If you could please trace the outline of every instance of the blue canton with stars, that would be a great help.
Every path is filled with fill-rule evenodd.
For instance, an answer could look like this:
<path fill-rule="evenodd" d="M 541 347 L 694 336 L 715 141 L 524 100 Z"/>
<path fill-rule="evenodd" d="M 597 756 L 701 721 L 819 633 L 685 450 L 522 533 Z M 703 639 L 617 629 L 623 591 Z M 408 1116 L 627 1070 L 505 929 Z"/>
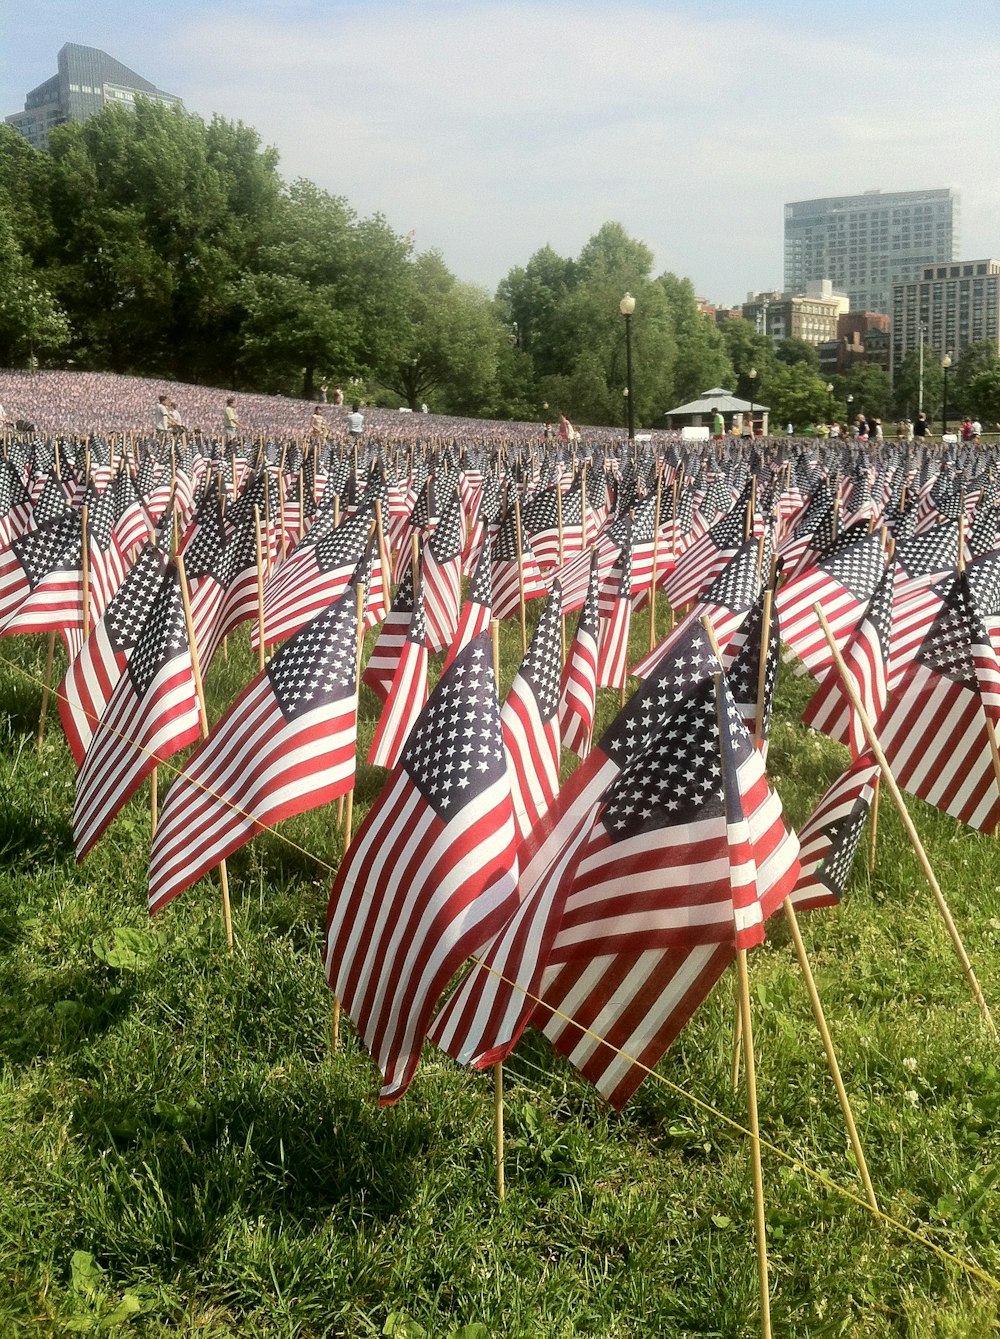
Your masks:
<path fill-rule="evenodd" d="M 557 580 L 553 585 L 553 590 L 520 668 L 519 673 L 529 685 L 537 701 L 541 718 L 547 722 L 555 716 L 559 707 L 561 671 L 561 587 Z"/>
<path fill-rule="evenodd" d="M 703 681 L 719 668 L 718 660 L 712 648 L 707 634 L 700 624 L 692 624 L 679 638 L 677 643 L 658 665 L 652 675 L 643 681 L 602 737 L 599 747 L 620 769 L 648 745 L 656 731 L 658 722 L 666 717 L 675 705 L 700 686 Z"/>
<path fill-rule="evenodd" d="M 11 547 L 22 567 L 30 589 L 34 589 L 52 572 L 58 570 L 70 571 L 80 568 L 82 556 L 81 513 L 69 511 L 14 540 Z"/>
<path fill-rule="evenodd" d="M 163 581 L 150 609 L 149 614 L 128 665 L 127 672 L 131 678 L 137 698 L 141 701 L 164 666 L 188 648 L 188 642 L 182 596 L 175 567 Z"/>
<path fill-rule="evenodd" d="M 917 662 L 967 688 L 977 690 L 978 682 L 972 645 L 989 645 L 989 638 L 973 605 L 966 574 L 960 572 L 935 585 L 934 590 L 944 601 L 921 645 L 916 657 Z"/>
<path fill-rule="evenodd" d="M 293 721 L 300 715 L 353 697 L 356 687 L 357 619 L 355 590 L 352 586 L 337 600 L 292 637 L 267 666 L 265 672 L 269 679 L 279 708 L 285 721 Z"/>
<path fill-rule="evenodd" d="M 166 568 L 165 555 L 151 544 L 146 544 L 105 611 L 104 623 L 112 648 L 116 653 L 128 650 L 135 646 L 150 612 L 153 596 L 161 585 Z"/>
<path fill-rule="evenodd" d="M 487 634 L 481 634 L 458 655 L 435 689 L 415 726 L 402 756 L 401 764 L 425 800 L 443 821 L 451 821 L 491 786 L 503 779 L 506 769 L 495 680 L 492 668 L 492 648 Z"/>

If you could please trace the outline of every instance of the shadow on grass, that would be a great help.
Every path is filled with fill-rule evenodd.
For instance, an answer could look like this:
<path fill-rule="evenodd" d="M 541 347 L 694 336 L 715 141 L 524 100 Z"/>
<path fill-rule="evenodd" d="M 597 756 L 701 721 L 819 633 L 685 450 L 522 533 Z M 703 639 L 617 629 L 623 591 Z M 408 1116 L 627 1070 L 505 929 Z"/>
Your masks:
<path fill-rule="evenodd" d="M 82 1217 L 92 1209 L 114 1216 L 116 1242 L 105 1237 L 107 1246 L 125 1253 L 133 1264 L 198 1260 L 233 1223 L 277 1220 L 309 1230 L 332 1214 L 384 1224 L 405 1212 L 421 1177 L 418 1169 L 432 1153 L 436 1136 L 434 1124 L 417 1111 L 397 1110 L 388 1118 L 368 1098 L 332 1094 L 318 1072 L 297 1082 L 223 1094 L 216 1100 L 142 1100 L 133 1093 L 85 1090 L 76 1097 L 71 1122 L 74 1138 L 90 1150 L 100 1195 L 79 1197 Z"/>
<path fill-rule="evenodd" d="M 8 794 L 0 800 L 0 867 L 16 867 L 23 871 L 55 863 L 71 863 L 75 857 L 71 827 L 65 817 L 53 812 L 42 815 L 34 810 L 22 807 L 16 803 L 16 796 Z"/>
<path fill-rule="evenodd" d="M 118 1025 L 131 1011 L 136 991 L 133 981 L 123 974 L 111 973 L 102 966 L 96 965 L 88 971 L 76 968 L 48 972 L 43 976 L 7 971 L 4 981 L 4 1003 L 0 1003 L 0 1057 L 13 1066 L 28 1068 L 43 1056 L 72 1055 L 82 1043 L 102 1035 Z M 32 1001 L 28 1007 L 15 1008 L 14 1001 Z"/>

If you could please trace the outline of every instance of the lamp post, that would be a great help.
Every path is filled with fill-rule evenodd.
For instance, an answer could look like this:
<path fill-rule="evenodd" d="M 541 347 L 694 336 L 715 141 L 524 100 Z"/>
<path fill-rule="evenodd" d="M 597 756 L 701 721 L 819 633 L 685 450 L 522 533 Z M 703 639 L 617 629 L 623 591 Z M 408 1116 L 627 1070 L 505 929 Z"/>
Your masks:
<path fill-rule="evenodd" d="M 948 430 L 948 373 L 952 363 L 951 356 L 946 352 L 941 361 L 943 376 L 942 432 L 942 441 Z"/>
<path fill-rule="evenodd" d="M 747 374 L 750 386 L 749 397 L 750 401 L 749 422 L 751 439 L 754 435 L 754 421 L 753 417 L 754 409 L 754 394 L 755 382 L 757 375 L 757 369 L 752 365 Z"/>
<path fill-rule="evenodd" d="M 624 412 L 624 425 L 627 431 L 629 427 L 631 400 L 628 386 L 623 390 Z"/>
<path fill-rule="evenodd" d="M 852 414 L 853 394 L 848 393 L 846 399 L 848 419 L 852 420 Z M 854 425 L 853 420 L 847 424 L 849 433 L 853 433 Z"/>
<path fill-rule="evenodd" d="M 829 403 L 829 420 L 831 424 L 834 416 L 834 410 L 833 393 L 834 387 L 832 382 L 828 382 L 826 387 Z"/>
<path fill-rule="evenodd" d="M 624 318 L 625 326 L 626 352 L 626 388 L 628 437 L 630 441 L 634 440 L 634 419 L 631 334 L 631 323 L 637 300 L 627 291 L 619 303 L 620 311 Z"/>

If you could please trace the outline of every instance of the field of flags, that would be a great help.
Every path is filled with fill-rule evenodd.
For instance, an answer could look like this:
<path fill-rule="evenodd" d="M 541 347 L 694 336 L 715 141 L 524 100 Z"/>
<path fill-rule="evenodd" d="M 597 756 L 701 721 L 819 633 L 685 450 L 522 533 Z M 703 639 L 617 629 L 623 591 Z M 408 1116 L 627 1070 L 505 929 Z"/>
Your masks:
<path fill-rule="evenodd" d="M 85 865 L 131 798 L 149 791 L 148 908 L 154 917 L 203 877 L 219 877 L 230 943 L 233 939 L 226 861 L 257 835 L 318 806 L 333 805 L 346 848 L 330 889 L 322 954 L 333 1010 L 345 1014 L 378 1068 L 383 1105 L 404 1097 L 428 1043 L 462 1067 L 502 1067 L 531 1027 L 614 1109 L 624 1109 L 724 978 L 740 981 L 734 1027 L 756 1133 L 750 991 L 754 954 L 781 915 L 799 941 L 796 917 L 840 902 L 867 826 L 901 789 L 983 835 L 1000 825 L 1000 482 L 993 453 L 979 446 L 786 439 L 684 443 L 666 436 L 632 443 L 606 436 L 571 444 L 492 431 L 481 435 L 243 440 L 7 436 L 0 461 L 0 635 L 33 634 L 63 648 L 64 672 L 45 682 L 41 730 L 62 728 L 77 768 L 70 822 L 77 859 Z M 796 832 L 768 764 L 773 698 L 780 663 L 813 683 L 803 722 L 847 748 L 846 765 Z M 234 638 L 250 639 L 257 672 L 211 725 L 203 687 Z M 987 1030 L 996 1038 L 991 1014 L 931 868 L 926 869 Z M 498 694 L 497 625 L 514 629 L 523 656 L 503 700 Z M 362 823 L 351 826 L 359 763 L 385 770 Z M 370 748 L 359 758 L 356 727 L 362 686 L 381 704 Z M 757 1184 L 761 1327 L 770 1333 L 763 1201 Z M 863 1199 L 878 1208 L 845 1092 L 842 1101 Z M 650 644 L 630 662 L 632 614 L 645 610 Z M 599 689 L 618 691 L 618 714 L 596 729 Z"/>

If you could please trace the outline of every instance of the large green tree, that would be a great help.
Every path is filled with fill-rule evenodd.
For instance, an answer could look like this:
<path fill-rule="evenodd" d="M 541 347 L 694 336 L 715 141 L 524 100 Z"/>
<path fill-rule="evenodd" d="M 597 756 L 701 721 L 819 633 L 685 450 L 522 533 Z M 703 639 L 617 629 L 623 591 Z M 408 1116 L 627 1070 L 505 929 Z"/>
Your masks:
<path fill-rule="evenodd" d="M 735 373 L 720 330 L 714 321 L 699 310 L 694 288 L 690 279 L 664 272 L 657 280 L 667 297 L 675 354 L 671 371 L 671 393 L 675 404 L 685 403 L 717 385 L 730 389 L 734 384 Z"/>
<path fill-rule="evenodd" d="M 259 248 L 277 201 L 276 153 L 260 149 L 255 132 L 217 120 L 208 125 L 183 110 L 138 99 L 133 111 L 111 106 L 85 123 L 60 126 L 51 136 L 53 170 L 50 191 L 52 238 L 48 256 L 59 295 L 77 332 L 78 356 L 84 364 L 167 375 L 206 378 L 224 372 L 234 356 L 237 337 L 236 285 L 244 267 Z"/>

